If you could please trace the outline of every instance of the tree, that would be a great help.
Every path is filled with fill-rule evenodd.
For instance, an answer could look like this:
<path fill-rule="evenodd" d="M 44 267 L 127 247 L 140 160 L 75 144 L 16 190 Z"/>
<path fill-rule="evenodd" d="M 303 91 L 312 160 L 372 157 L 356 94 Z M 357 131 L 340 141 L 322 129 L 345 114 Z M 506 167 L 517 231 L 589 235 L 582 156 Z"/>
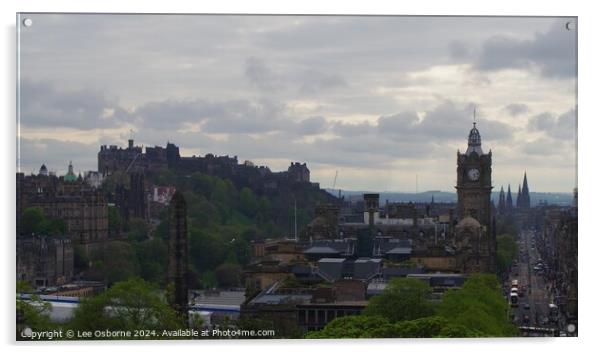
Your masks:
<path fill-rule="evenodd" d="M 201 273 L 207 270 L 213 270 L 225 260 L 228 250 L 228 244 L 218 235 L 194 228 L 190 228 L 189 243 L 189 260 L 195 267 L 195 269 Z"/>
<path fill-rule="evenodd" d="M 67 230 L 67 224 L 61 219 L 44 218 L 40 226 L 38 233 L 44 234 L 52 236 L 60 236 L 66 234 Z"/>
<path fill-rule="evenodd" d="M 75 273 L 78 273 L 87 269 L 89 265 L 90 260 L 84 249 L 82 245 L 77 244 L 73 246 L 74 260 L 74 267 Z"/>
<path fill-rule="evenodd" d="M 351 316 L 339 317 L 330 322 L 320 331 L 311 332 L 307 333 L 306 338 L 315 339 L 340 338 L 379 338 L 396 337 L 395 328 L 387 319 L 381 316 L 363 315 L 353 315 Z"/>
<path fill-rule="evenodd" d="M 135 251 L 129 242 L 115 241 L 105 245 L 90 254 L 92 266 L 88 271 L 91 278 L 95 278 L 104 281 L 110 285 L 116 282 L 123 281 L 138 275 L 138 264 Z"/>
<path fill-rule="evenodd" d="M 498 270 L 506 270 L 510 268 L 514 259 L 517 257 L 518 247 L 515 239 L 512 235 L 508 234 L 503 234 L 496 237 L 497 247 L 497 254 Z"/>
<path fill-rule="evenodd" d="M 240 266 L 236 264 L 228 263 L 224 263 L 215 269 L 215 277 L 219 286 L 224 288 L 228 288 L 235 287 L 239 286 L 241 282 L 242 270 Z"/>
<path fill-rule="evenodd" d="M 110 205 L 109 207 L 108 205 L 108 229 L 110 234 L 117 234 L 123 227 L 123 221 L 118 208 L 114 206 Z"/>
<path fill-rule="evenodd" d="M 215 274 L 213 271 L 208 270 L 208 271 L 203 272 L 201 276 L 201 284 L 204 289 L 211 289 L 216 287 L 217 286 L 217 282 Z"/>
<path fill-rule="evenodd" d="M 28 208 L 23 211 L 20 220 L 20 231 L 22 235 L 30 236 L 30 235 L 39 233 L 42 225 L 45 219 L 41 209 L 37 208 Z"/>
<path fill-rule="evenodd" d="M 397 278 L 393 278 L 382 294 L 372 297 L 363 314 L 371 316 L 381 316 L 392 322 L 407 320 L 411 320 L 432 315 L 434 312 L 434 306 L 429 299 L 432 289 L 423 281 L 417 279 Z"/>
<path fill-rule="evenodd" d="M 17 294 L 16 300 L 17 338 L 22 338 L 21 333 L 25 328 L 29 328 L 35 331 L 43 331 L 52 329 L 54 326 L 50 318 L 50 313 L 52 308 L 50 303 L 42 301 L 38 295 L 30 295 L 29 301 L 25 300 L 20 297 L 20 294 L 31 294 L 33 291 L 27 282 L 22 281 L 18 281 L 16 286 Z"/>
<path fill-rule="evenodd" d="M 113 330 L 158 330 L 184 328 L 184 324 L 177 314 L 167 303 L 165 299 L 155 287 L 140 278 L 116 283 L 102 294 L 89 298 L 83 298 L 75 313 L 74 317 L 70 325 L 73 329 L 84 330 L 108 329 Z"/>
<path fill-rule="evenodd" d="M 252 190 L 247 187 L 243 187 L 240 192 L 240 205 L 241 211 L 247 216 L 253 218 L 257 212 L 258 202 Z"/>
<path fill-rule="evenodd" d="M 158 286 L 163 285 L 166 280 L 166 273 L 168 252 L 166 243 L 161 238 L 155 238 L 134 244 L 134 248 L 139 266 L 141 278 Z"/>
<path fill-rule="evenodd" d="M 41 209 L 36 207 L 31 207 L 24 210 L 21 216 L 19 224 L 20 235 L 29 236 L 33 234 L 39 235 L 54 236 L 64 235 L 67 231 L 67 224 L 61 219 L 47 218 Z"/>
<path fill-rule="evenodd" d="M 516 335 L 516 329 L 510 322 L 507 315 L 508 305 L 501 293 L 501 289 L 496 277 L 491 274 L 472 274 L 460 290 L 445 292 L 442 302 L 438 307 L 436 311 L 438 315 L 448 320 L 453 324 L 467 328 L 471 330 L 480 332 L 482 336 L 512 336 Z"/>
<path fill-rule="evenodd" d="M 149 227 L 145 220 L 140 218 L 132 218 L 127 222 L 128 228 L 128 239 L 132 241 L 143 241 L 147 239 L 149 231 Z"/>
<path fill-rule="evenodd" d="M 427 338 L 444 337 L 451 338 L 474 337 L 482 336 L 481 332 L 469 329 L 463 326 L 455 324 L 445 318 L 438 316 L 428 316 L 430 317 L 421 318 L 409 321 L 402 321 L 395 324 L 395 332 L 397 337 L 406 338 Z"/>

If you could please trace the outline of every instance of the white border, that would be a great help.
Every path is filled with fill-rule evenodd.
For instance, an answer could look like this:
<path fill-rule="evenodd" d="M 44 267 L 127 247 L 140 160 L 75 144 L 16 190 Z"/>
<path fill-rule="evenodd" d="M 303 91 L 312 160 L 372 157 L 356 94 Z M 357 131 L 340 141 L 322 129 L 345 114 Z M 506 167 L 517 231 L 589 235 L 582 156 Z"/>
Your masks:
<path fill-rule="evenodd" d="M 381 0 L 361 1 L 350 0 L 344 1 L 307 0 L 294 2 L 278 1 L 237 1 L 223 0 L 214 3 L 177 0 L 150 2 L 127 0 L 80 1 L 76 0 L 5 0 L 0 3 L 2 23 L 2 66 L 4 83 L 0 88 L 0 98 L 4 109 L 3 122 L 2 175 L 1 194 L 4 200 L 0 213 L 5 230 L 2 237 L 4 287 L 0 293 L 3 317 L 0 321 L 3 348 L 9 352 L 53 353 L 78 352 L 103 353 L 118 346 L 122 349 L 143 347 L 144 352 L 163 353 L 174 347 L 178 351 L 198 351 L 211 352 L 225 350 L 229 352 L 304 353 L 318 349 L 341 352 L 362 353 L 380 351 L 406 351 L 412 353 L 430 352 L 493 353 L 565 353 L 598 348 L 596 327 L 602 318 L 600 308 L 601 299 L 599 269 L 601 231 L 596 220 L 597 215 L 595 207 L 600 203 L 600 147 L 601 117 L 599 108 L 600 94 L 600 25 L 602 13 L 584 1 L 561 1 L 529 2 L 522 0 L 472 1 L 467 0 L 400 2 L 397 6 Z M 579 196 L 580 200 L 579 301 L 579 338 L 547 339 L 429 340 L 282 341 L 174 342 L 132 343 L 55 343 L 45 346 L 14 344 L 14 275 L 15 165 L 16 148 L 15 91 L 16 74 L 15 15 L 17 11 L 24 12 L 120 12 L 173 13 L 276 13 L 299 14 L 378 14 L 463 15 L 524 15 L 579 16 Z"/>

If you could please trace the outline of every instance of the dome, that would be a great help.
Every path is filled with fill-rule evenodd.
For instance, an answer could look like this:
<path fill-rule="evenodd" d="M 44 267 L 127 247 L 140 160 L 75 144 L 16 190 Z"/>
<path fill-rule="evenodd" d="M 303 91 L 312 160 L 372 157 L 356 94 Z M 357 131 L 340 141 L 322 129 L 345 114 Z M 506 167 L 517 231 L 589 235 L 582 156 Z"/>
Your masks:
<path fill-rule="evenodd" d="M 68 167 L 68 171 L 66 175 L 64 176 L 64 180 L 68 182 L 73 182 L 77 180 L 77 176 L 74 174 L 73 170 L 73 166 L 71 162 L 70 162 Z"/>
<path fill-rule="evenodd" d="M 470 130 L 468 138 L 468 148 L 466 152 L 467 155 L 471 153 L 471 152 L 475 152 L 479 155 L 480 155 L 484 154 L 481 148 L 481 137 L 479 131 L 476 127 L 476 122 L 473 122 L 473 128 Z"/>
<path fill-rule="evenodd" d="M 46 166 L 44 165 L 46 164 L 42 164 L 42 165 L 39 170 L 39 175 L 48 176 L 48 170 Z"/>
<path fill-rule="evenodd" d="M 477 228 L 481 227 L 481 224 L 475 219 L 472 217 L 469 216 L 465 217 L 458 223 L 456 227 L 459 228 Z"/>

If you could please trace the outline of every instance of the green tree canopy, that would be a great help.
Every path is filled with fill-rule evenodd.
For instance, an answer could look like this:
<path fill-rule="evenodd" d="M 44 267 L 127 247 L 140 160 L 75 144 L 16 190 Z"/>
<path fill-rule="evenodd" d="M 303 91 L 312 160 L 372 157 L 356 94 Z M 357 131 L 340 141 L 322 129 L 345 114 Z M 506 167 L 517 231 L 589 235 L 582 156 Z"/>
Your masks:
<path fill-rule="evenodd" d="M 113 330 L 137 330 L 142 329 L 157 330 L 183 328 L 183 322 L 169 305 L 159 291 L 150 284 L 141 279 L 134 278 L 123 282 L 116 283 L 105 292 L 96 296 L 83 299 L 77 309 L 70 326 L 79 330 L 95 330 L 99 328 Z"/>
<path fill-rule="evenodd" d="M 411 320 L 432 315 L 434 312 L 434 305 L 429 300 L 432 290 L 424 281 L 416 279 L 398 278 L 394 278 L 385 289 L 383 293 L 372 298 L 363 313 L 370 316 L 381 316 L 392 322 L 407 320 Z"/>
<path fill-rule="evenodd" d="M 215 277 L 219 286 L 224 288 L 237 287 L 241 284 L 242 271 L 241 267 L 237 264 L 228 263 L 224 263 L 215 269 Z"/>
<path fill-rule="evenodd" d="M 347 316 L 337 318 L 327 324 L 324 329 L 320 331 L 310 332 L 306 335 L 306 338 L 315 339 L 338 338 L 377 338 L 396 337 L 395 329 L 391 322 L 382 316 L 364 315 L 357 315 L 355 316 Z"/>
<path fill-rule="evenodd" d="M 448 319 L 451 323 L 481 332 L 485 336 L 512 336 L 516 334 L 516 328 L 512 325 L 508 319 L 508 304 L 502 295 L 500 286 L 495 276 L 491 274 L 473 274 L 464 284 L 462 288 L 456 291 L 449 291 L 444 294 L 443 301 L 437 308 L 437 314 L 444 318 Z"/>
<path fill-rule="evenodd" d="M 32 295 L 29 301 L 20 298 L 19 294 L 31 294 L 33 291 L 27 282 L 22 281 L 18 281 L 16 288 L 17 293 L 16 302 L 17 326 L 16 325 L 17 334 L 17 338 L 21 338 L 20 333 L 26 328 L 30 328 L 35 331 L 43 331 L 52 329 L 54 326 L 50 318 L 51 306 L 48 302 L 41 301 L 40 297 L 36 295 Z"/>
<path fill-rule="evenodd" d="M 168 260 L 167 247 L 165 241 L 159 238 L 154 238 L 143 242 L 134 243 L 134 248 L 139 266 L 140 273 L 139 274 L 141 278 L 158 286 L 164 285 L 166 281 L 166 273 Z"/>
<path fill-rule="evenodd" d="M 88 270 L 88 274 L 92 279 L 96 279 L 104 281 L 110 285 L 116 282 L 123 281 L 138 275 L 139 266 L 135 251 L 132 244 L 128 242 L 118 241 L 113 241 L 92 252 L 90 256 L 92 267 Z"/>
<path fill-rule="evenodd" d="M 383 294 L 372 298 L 362 315 L 340 317 L 327 324 L 323 330 L 308 333 L 305 338 L 385 338 L 390 337 L 413 338 L 452 337 L 516 336 L 517 330 L 507 319 L 507 304 L 501 295 L 499 283 L 493 274 L 473 274 L 465 283 L 460 290 L 447 290 L 440 304 L 423 304 L 430 291 L 425 289 L 413 279 L 394 279 Z M 412 309 L 411 304 L 415 304 L 423 310 Z"/>
<path fill-rule="evenodd" d="M 148 239 L 149 231 L 149 227 L 147 223 L 144 219 L 138 218 L 132 218 L 127 222 L 128 234 L 128 239 L 134 241 L 143 241 Z"/>
<path fill-rule="evenodd" d="M 498 270 L 505 270 L 511 267 L 513 260 L 517 257 L 518 251 L 518 246 L 516 242 L 515 237 L 509 234 L 504 234 L 496 236 L 497 248 L 497 254 Z"/>
<path fill-rule="evenodd" d="M 114 234 L 118 233 L 124 227 L 124 223 L 118 208 L 112 205 L 108 205 L 108 225 L 109 233 Z"/>
<path fill-rule="evenodd" d="M 63 220 L 50 218 L 46 217 L 41 209 L 36 207 L 25 208 L 21 216 L 19 223 L 21 235 L 29 236 L 33 234 L 40 235 L 53 236 L 64 235 L 67 231 L 67 225 Z"/>

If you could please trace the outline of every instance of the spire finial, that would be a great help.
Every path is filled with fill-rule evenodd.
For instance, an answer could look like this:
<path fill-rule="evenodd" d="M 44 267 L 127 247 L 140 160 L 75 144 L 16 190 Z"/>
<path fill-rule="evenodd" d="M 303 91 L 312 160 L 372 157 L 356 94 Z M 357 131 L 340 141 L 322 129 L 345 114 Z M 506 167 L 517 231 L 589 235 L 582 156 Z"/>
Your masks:
<path fill-rule="evenodd" d="M 476 127 L 476 105 L 474 106 L 473 115 L 473 127 Z"/>

